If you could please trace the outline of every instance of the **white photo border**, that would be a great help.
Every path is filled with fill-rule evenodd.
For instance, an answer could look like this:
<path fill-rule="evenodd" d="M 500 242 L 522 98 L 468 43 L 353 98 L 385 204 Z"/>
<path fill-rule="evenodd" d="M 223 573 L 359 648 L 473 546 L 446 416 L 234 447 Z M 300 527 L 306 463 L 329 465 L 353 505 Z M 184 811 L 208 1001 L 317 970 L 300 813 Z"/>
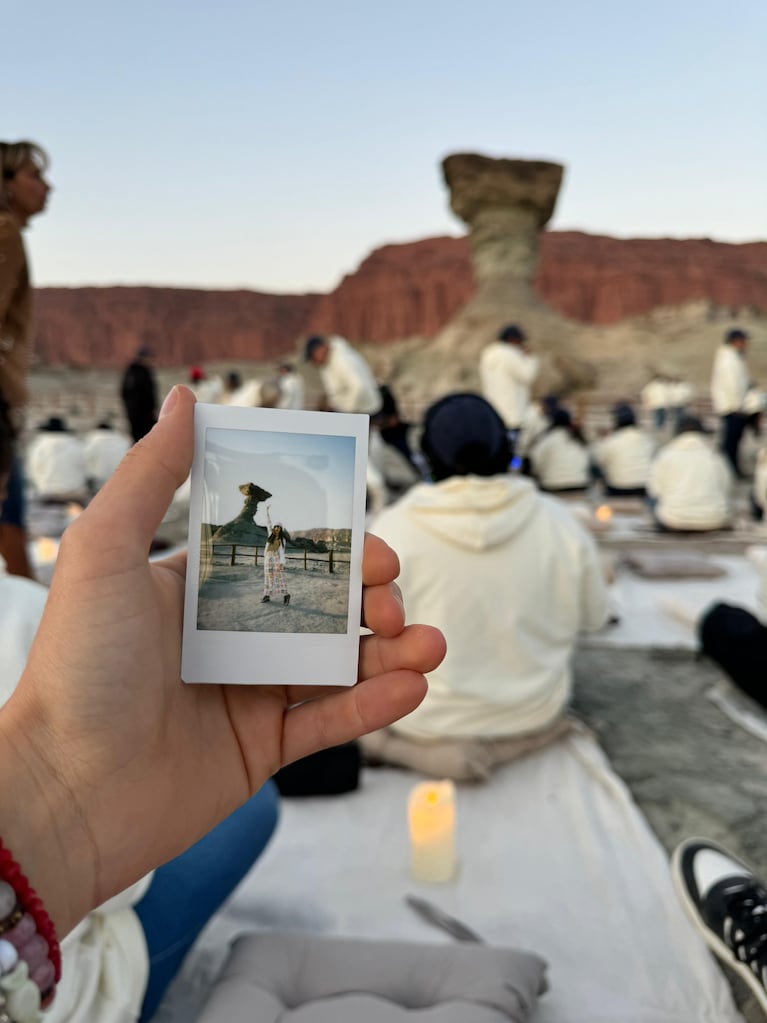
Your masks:
<path fill-rule="evenodd" d="M 354 685 L 357 679 L 361 614 L 362 556 L 364 541 L 369 419 L 368 415 L 222 406 L 199 403 L 194 408 L 194 455 L 191 476 L 188 561 L 186 574 L 181 673 L 182 681 L 189 683 L 324 685 Z M 353 497 L 347 630 L 345 634 L 324 634 L 239 632 L 202 630 L 197 627 L 206 435 L 209 429 L 353 437 L 355 442 Z"/>

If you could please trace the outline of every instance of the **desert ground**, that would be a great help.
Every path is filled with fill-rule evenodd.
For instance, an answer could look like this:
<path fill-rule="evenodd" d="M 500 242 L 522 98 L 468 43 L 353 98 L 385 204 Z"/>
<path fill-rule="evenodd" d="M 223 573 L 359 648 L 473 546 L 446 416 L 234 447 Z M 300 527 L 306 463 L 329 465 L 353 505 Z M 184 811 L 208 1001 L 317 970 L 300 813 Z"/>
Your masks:
<path fill-rule="evenodd" d="M 198 604 L 198 628 L 205 630 L 289 633 L 345 634 L 347 630 L 349 574 L 332 574 L 290 565 L 286 566 L 285 576 L 291 599 L 287 606 L 280 598 L 268 603 L 261 603 L 263 592 L 263 566 L 214 564 L 210 576 L 200 588 Z"/>

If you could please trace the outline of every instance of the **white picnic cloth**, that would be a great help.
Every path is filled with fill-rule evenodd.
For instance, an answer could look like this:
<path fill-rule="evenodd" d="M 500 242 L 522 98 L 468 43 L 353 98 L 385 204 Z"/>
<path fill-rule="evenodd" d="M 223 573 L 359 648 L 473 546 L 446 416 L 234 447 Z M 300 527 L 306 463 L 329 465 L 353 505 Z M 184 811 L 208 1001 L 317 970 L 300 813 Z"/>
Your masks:
<path fill-rule="evenodd" d="M 535 1023 L 732 1023 L 739 1020 L 728 986 L 675 898 L 665 854 L 624 786 L 591 736 L 577 734 L 499 771 L 487 785 L 458 789 L 458 845 L 461 869 L 455 881 L 444 885 L 419 885 L 409 877 L 405 803 L 410 788 L 421 779 L 413 773 L 390 769 L 364 770 L 362 790 L 344 797 L 284 801 L 278 833 L 264 856 L 223 911 L 204 932 L 158 1016 L 157 1023 L 186 1023 L 201 1000 L 228 939 L 244 930 L 293 929 L 338 935 L 437 942 L 452 940 L 414 915 L 403 903 L 405 893 L 420 894 L 468 924 L 490 942 L 534 951 L 548 960 L 551 990 L 542 997 Z"/>

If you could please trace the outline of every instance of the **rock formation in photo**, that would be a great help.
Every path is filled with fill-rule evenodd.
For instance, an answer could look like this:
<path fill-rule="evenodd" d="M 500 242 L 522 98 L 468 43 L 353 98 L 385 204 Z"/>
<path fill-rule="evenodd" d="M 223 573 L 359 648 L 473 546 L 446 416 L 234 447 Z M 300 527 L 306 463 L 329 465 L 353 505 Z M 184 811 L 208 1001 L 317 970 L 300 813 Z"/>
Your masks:
<path fill-rule="evenodd" d="M 264 543 L 267 533 L 265 527 L 256 525 L 254 520 L 259 504 L 269 499 L 273 495 L 253 482 L 240 485 L 239 489 L 245 498 L 243 508 L 233 520 L 217 528 L 212 534 L 211 539 L 213 543 L 233 543 L 259 545 Z"/>

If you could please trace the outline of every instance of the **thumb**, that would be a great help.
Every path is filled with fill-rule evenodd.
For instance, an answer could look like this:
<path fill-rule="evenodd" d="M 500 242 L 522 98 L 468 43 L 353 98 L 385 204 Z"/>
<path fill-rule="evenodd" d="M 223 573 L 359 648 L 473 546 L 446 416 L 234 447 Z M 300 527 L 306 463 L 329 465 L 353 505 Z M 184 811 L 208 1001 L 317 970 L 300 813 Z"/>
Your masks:
<path fill-rule="evenodd" d="M 160 418 L 151 431 L 128 452 L 111 478 L 73 524 L 88 534 L 92 543 L 107 542 L 114 553 L 130 551 L 145 558 L 154 535 L 168 508 L 176 490 L 186 479 L 190 471 L 194 448 L 193 413 L 196 397 L 184 386 L 176 386 L 167 395 L 160 412 Z"/>

